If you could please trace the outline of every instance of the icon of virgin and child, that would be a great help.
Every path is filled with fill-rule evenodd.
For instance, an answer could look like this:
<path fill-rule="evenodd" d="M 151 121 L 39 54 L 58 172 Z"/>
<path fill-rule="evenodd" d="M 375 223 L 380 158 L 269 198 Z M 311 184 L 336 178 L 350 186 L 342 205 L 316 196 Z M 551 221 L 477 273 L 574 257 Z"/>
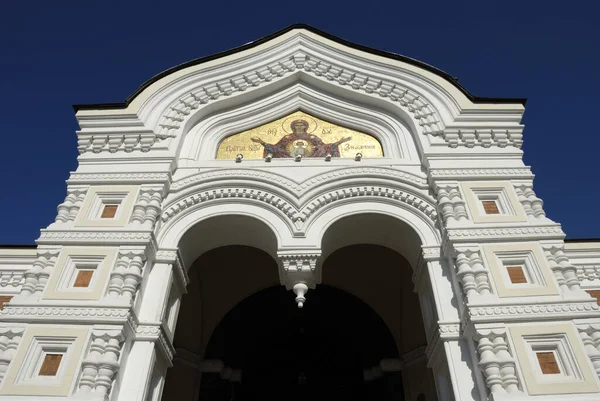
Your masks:
<path fill-rule="evenodd" d="M 332 157 L 340 157 L 340 145 L 351 140 L 351 137 L 344 137 L 333 143 L 326 143 L 320 138 L 307 132 L 309 128 L 309 123 L 303 119 L 297 119 L 291 122 L 290 127 L 292 132 L 284 136 L 277 142 L 273 144 L 267 143 L 260 138 L 256 137 L 250 138 L 253 142 L 261 144 L 264 148 L 263 157 L 271 154 L 273 158 L 295 158 L 296 156 L 307 157 L 324 157 L 328 155 Z"/>

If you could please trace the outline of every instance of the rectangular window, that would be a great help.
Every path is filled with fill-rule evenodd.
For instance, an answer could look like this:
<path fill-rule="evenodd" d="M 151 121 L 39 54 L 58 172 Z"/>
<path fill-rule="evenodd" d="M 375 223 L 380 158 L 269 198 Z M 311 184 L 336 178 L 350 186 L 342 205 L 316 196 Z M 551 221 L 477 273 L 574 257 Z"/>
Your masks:
<path fill-rule="evenodd" d="M 89 287 L 94 271 L 92 270 L 79 270 L 76 277 L 73 287 L 85 288 Z"/>
<path fill-rule="evenodd" d="M 560 370 L 558 366 L 554 352 L 537 352 L 536 354 L 541 370 L 543 374 L 561 374 Z"/>
<path fill-rule="evenodd" d="M 506 269 L 508 273 L 511 283 L 516 284 L 518 284 L 527 283 L 527 279 L 524 273 L 523 268 L 522 266 L 507 266 Z"/>
<path fill-rule="evenodd" d="M 39 372 L 39 376 L 56 376 L 62 360 L 64 354 L 46 354 Z"/>
<path fill-rule="evenodd" d="M 496 201 L 494 200 L 481 200 L 483 207 L 486 214 L 500 214 L 500 210 L 499 209 Z"/>
<path fill-rule="evenodd" d="M 114 218 L 116 214 L 118 208 L 118 204 L 105 204 L 102 211 L 101 218 Z"/>
<path fill-rule="evenodd" d="M 600 307 L 600 290 L 586 290 L 592 297 L 596 298 L 597 302 L 597 303 Z"/>
<path fill-rule="evenodd" d="M 12 298 L 12 296 L 0 296 L 0 310 L 3 310 L 6 303 L 8 303 Z"/>

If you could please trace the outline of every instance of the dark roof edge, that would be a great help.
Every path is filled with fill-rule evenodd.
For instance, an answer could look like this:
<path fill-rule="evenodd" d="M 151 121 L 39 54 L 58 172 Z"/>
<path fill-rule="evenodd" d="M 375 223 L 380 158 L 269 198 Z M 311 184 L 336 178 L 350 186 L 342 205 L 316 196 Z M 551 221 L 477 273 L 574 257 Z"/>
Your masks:
<path fill-rule="evenodd" d="M 35 244 L 0 244 L 0 249 L 33 249 L 37 248 L 37 245 Z"/>
<path fill-rule="evenodd" d="M 294 29 L 305 29 L 309 31 L 333 41 L 347 46 L 354 49 L 408 63 L 424 69 L 440 76 L 445 79 L 456 87 L 474 103 L 501 103 L 503 104 L 514 103 L 525 105 L 527 98 L 507 98 L 485 97 L 474 96 L 453 77 L 449 74 L 437 68 L 423 62 L 401 55 L 385 51 L 375 49 L 348 41 L 305 24 L 294 24 L 265 37 L 238 47 L 211 55 L 192 60 L 170 68 L 154 76 L 145 82 L 123 102 L 92 104 L 74 104 L 73 108 L 75 112 L 82 110 L 117 109 L 121 109 L 125 108 L 145 89 L 158 80 L 179 70 L 220 58 L 255 47 L 269 41 Z"/>
<path fill-rule="evenodd" d="M 576 243 L 595 242 L 600 242 L 600 238 L 568 238 L 564 240 L 564 242 L 571 243 Z"/>

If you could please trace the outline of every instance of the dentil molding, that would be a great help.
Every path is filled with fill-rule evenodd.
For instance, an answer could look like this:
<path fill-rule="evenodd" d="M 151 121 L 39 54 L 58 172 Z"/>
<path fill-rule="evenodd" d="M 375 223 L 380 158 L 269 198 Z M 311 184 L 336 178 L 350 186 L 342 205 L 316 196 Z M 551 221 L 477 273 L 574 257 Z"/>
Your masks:
<path fill-rule="evenodd" d="M 37 304 L 31 305 L 13 305 L 12 303 L 6 305 L 4 310 L 0 311 L 0 317 L 2 321 L 11 322 L 42 323 L 54 324 L 59 323 L 78 323 L 83 322 L 100 324 L 105 323 L 109 324 L 122 323 L 128 319 L 129 307 L 80 306 L 57 305 L 47 306 Z"/>
<path fill-rule="evenodd" d="M 533 175 L 529 167 L 525 167 L 521 168 L 507 168 L 471 169 L 430 169 L 429 173 L 432 178 L 436 178 L 462 180 L 470 180 L 495 178 L 502 179 L 533 179 Z"/>
<path fill-rule="evenodd" d="M 337 189 L 321 195 L 305 204 L 302 208 L 298 208 L 280 196 L 267 191 L 241 187 L 228 187 L 202 191 L 186 197 L 166 207 L 162 215 L 162 221 L 167 222 L 186 209 L 195 205 L 214 200 L 227 199 L 250 199 L 278 208 L 299 229 L 304 226 L 308 219 L 320 209 L 329 204 L 343 199 L 365 197 L 385 198 L 393 201 L 397 201 L 428 217 L 431 221 L 435 222 L 437 215 L 436 208 L 428 200 L 405 191 L 380 185 L 362 185 Z"/>
<path fill-rule="evenodd" d="M 72 172 L 67 182 L 69 185 L 80 184 L 101 184 L 110 183 L 111 185 L 125 183 L 129 184 L 134 183 L 163 183 L 169 181 L 172 176 L 168 173 L 82 173 Z"/>
<path fill-rule="evenodd" d="M 397 103 L 411 115 L 424 132 L 434 135 L 441 135 L 444 129 L 441 119 L 436 111 L 423 96 L 399 82 L 336 64 L 317 56 L 304 51 L 297 51 L 293 54 L 285 56 L 278 60 L 255 67 L 251 70 L 204 83 L 201 87 L 187 91 L 186 94 L 171 103 L 164 113 L 159 123 L 160 130 L 158 136 L 164 136 L 175 135 L 186 120 L 195 110 L 220 98 L 229 96 L 237 92 L 242 92 L 256 88 L 295 72 L 302 71 L 319 79 L 334 83 L 358 91 L 372 95 L 376 95 L 393 103 Z"/>
<path fill-rule="evenodd" d="M 591 317 L 600 317 L 600 306 L 597 305 L 595 300 L 574 302 L 565 300 L 566 301 L 544 304 L 539 303 L 521 304 L 505 304 L 481 306 L 469 306 L 468 310 L 471 321 L 480 323 L 487 322 L 499 322 L 530 321 L 571 319 L 575 318 L 579 319 Z"/>
<path fill-rule="evenodd" d="M 554 225 L 535 226 L 531 225 L 525 226 L 475 228 L 447 228 L 447 234 L 450 241 L 482 240 L 486 241 L 491 240 L 520 239 L 518 240 L 533 239 L 563 239 L 565 235 L 560 226 L 559 224 Z"/>
<path fill-rule="evenodd" d="M 118 245 L 131 244 L 144 244 L 155 239 L 151 231 L 138 232 L 126 231 L 59 231 L 42 229 L 41 234 L 37 241 L 38 245 L 61 244 L 60 245 L 71 242 L 101 242 L 104 244 L 114 244 Z"/>

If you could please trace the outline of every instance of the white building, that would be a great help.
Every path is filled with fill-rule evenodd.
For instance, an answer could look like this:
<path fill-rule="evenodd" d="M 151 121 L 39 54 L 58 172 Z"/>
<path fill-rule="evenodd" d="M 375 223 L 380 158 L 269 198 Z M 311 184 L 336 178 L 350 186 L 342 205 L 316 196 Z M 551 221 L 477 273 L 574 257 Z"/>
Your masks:
<path fill-rule="evenodd" d="M 4 306 L 0 314 L 0 396 L 6 400 L 72 400 L 153 401 L 310 399 L 316 397 L 344 400 L 600 400 L 600 241 L 566 241 L 560 224 L 548 219 L 533 188 L 533 173 L 521 162 L 523 99 L 475 98 L 445 73 L 421 62 L 355 45 L 306 26 L 297 25 L 237 49 L 177 66 L 147 81 L 123 104 L 77 105 L 79 165 L 69 178 L 65 201 L 59 205 L 56 221 L 42 231 L 35 248 L 0 248 L 0 293 Z"/>

